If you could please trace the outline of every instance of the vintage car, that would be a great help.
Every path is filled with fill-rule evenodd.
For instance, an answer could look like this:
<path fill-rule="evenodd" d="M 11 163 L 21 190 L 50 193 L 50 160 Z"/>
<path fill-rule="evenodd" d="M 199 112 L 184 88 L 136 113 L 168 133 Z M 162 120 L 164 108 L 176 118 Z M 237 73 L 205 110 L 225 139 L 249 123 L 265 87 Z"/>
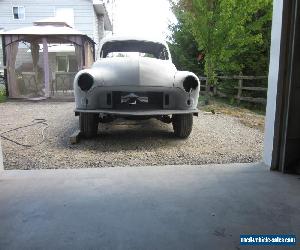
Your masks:
<path fill-rule="evenodd" d="M 100 47 L 100 59 L 96 61 L 90 69 L 85 69 L 78 72 L 74 80 L 74 89 L 76 105 L 75 114 L 79 116 L 80 129 L 83 135 L 88 138 L 95 136 L 98 131 L 98 126 L 99 122 L 111 122 L 115 119 L 119 118 L 130 119 L 142 119 L 155 118 L 166 123 L 172 123 L 175 135 L 180 138 L 186 138 L 191 134 L 193 123 L 193 116 L 198 114 L 197 108 L 199 93 L 199 79 L 194 73 L 185 71 L 178 71 L 172 62 L 170 52 L 166 42 L 153 39 L 122 37 L 112 37 L 103 40 Z"/>

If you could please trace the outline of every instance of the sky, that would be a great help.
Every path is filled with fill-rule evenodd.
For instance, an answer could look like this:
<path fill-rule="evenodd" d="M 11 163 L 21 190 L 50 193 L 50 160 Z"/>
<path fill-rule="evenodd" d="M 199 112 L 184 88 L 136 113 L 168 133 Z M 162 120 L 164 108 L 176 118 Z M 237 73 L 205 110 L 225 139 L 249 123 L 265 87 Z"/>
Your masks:
<path fill-rule="evenodd" d="M 170 5 L 168 0 L 115 0 L 114 8 L 112 8 L 111 0 L 108 6 L 108 10 L 113 16 L 114 34 L 119 35 L 131 35 L 151 37 L 158 38 L 165 38 L 169 34 L 168 29 L 168 25 L 177 21 L 170 9 Z"/>

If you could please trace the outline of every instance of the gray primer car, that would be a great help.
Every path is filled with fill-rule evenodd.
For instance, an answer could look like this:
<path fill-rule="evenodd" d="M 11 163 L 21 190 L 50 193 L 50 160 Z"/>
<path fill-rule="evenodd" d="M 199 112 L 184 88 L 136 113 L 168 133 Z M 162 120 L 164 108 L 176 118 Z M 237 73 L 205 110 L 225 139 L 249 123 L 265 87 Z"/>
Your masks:
<path fill-rule="evenodd" d="M 155 118 L 167 123 L 172 123 L 176 137 L 185 138 L 189 136 L 191 132 L 193 123 L 193 116 L 198 114 L 197 108 L 199 93 L 199 79 L 194 73 L 185 71 L 178 71 L 172 62 L 168 46 L 164 41 L 144 39 L 112 37 L 102 41 L 99 60 L 95 62 L 91 68 L 79 71 L 74 80 L 74 86 L 76 106 L 75 114 L 80 116 L 80 128 L 83 135 L 88 138 L 96 135 L 99 122 L 110 122 L 117 118 L 134 119 L 142 119 Z"/>

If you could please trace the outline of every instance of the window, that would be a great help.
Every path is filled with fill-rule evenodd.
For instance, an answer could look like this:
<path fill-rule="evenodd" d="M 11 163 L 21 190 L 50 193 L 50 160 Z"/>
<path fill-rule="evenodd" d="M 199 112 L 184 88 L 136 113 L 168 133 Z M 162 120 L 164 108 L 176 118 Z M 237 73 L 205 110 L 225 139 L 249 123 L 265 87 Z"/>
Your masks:
<path fill-rule="evenodd" d="M 16 20 L 20 20 L 25 19 L 25 8 L 22 6 L 13 6 L 13 18 Z"/>
<path fill-rule="evenodd" d="M 68 70 L 68 62 L 67 58 L 68 60 L 67 56 L 57 56 L 57 71 L 60 72 L 67 72 Z"/>
<path fill-rule="evenodd" d="M 130 58 L 134 57 L 136 58 L 139 57 L 144 57 L 155 58 L 155 56 L 153 54 L 149 53 L 132 52 L 131 52 L 111 52 L 105 57 L 109 58 L 120 57 L 132 57 Z"/>
<path fill-rule="evenodd" d="M 123 41 L 109 41 L 107 42 L 102 46 L 101 57 L 105 58 L 108 57 L 138 57 L 136 56 L 155 58 L 162 60 L 167 60 L 169 59 L 168 50 L 163 44 L 154 42 L 146 41 L 129 40 L 125 40 Z"/>
<path fill-rule="evenodd" d="M 72 55 L 68 55 L 70 56 L 57 56 L 57 72 L 76 72 L 78 71 L 77 60 L 76 62 L 76 57 Z"/>
<path fill-rule="evenodd" d="M 78 64 L 75 56 L 70 56 L 68 57 L 69 61 L 69 72 L 77 72 L 78 70 Z"/>
<path fill-rule="evenodd" d="M 169 59 L 168 52 L 166 48 L 163 48 L 159 53 L 159 59 L 164 60 L 168 60 Z"/>

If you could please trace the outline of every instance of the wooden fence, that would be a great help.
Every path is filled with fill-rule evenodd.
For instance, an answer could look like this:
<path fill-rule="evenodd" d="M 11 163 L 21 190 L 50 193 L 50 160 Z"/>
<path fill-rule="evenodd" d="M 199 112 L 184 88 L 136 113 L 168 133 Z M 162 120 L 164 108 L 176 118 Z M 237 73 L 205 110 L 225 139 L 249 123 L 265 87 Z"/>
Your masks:
<path fill-rule="evenodd" d="M 249 80 L 254 81 L 267 79 L 267 76 L 248 76 L 238 75 L 236 76 L 218 76 L 217 79 L 224 80 L 233 80 L 237 81 L 237 85 L 233 88 L 237 90 L 237 94 L 234 97 L 237 101 L 239 103 L 242 101 L 251 102 L 255 103 L 266 104 L 266 98 L 259 97 L 245 96 L 244 94 L 246 90 L 248 94 L 250 92 L 248 91 L 259 92 L 267 92 L 267 88 L 266 87 L 252 86 L 245 86 L 244 84 L 244 80 Z M 211 87 L 208 83 L 207 77 L 203 77 L 199 76 L 200 82 L 200 90 L 204 91 L 207 93 L 212 93 L 214 96 L 225 97 L 223 98 L 230 97 L 226 94 L 221 92 L 216 85 L 212 86 Z"/>

